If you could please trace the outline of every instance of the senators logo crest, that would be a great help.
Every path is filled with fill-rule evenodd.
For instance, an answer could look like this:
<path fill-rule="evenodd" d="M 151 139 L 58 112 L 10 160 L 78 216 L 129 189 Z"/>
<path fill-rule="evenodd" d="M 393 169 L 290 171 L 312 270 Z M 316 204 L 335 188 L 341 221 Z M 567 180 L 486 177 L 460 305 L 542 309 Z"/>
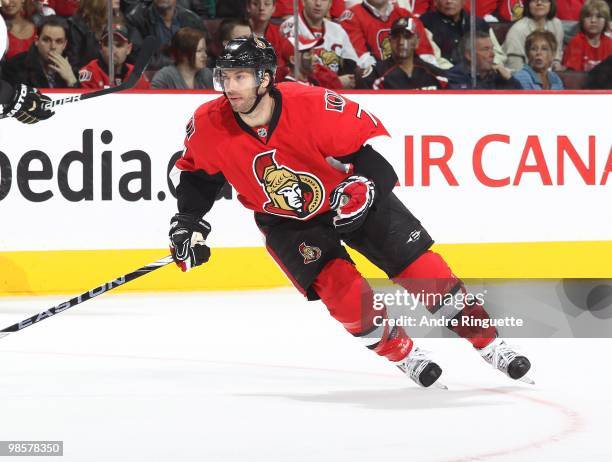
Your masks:
<path fill-rule="evenodd" d="M 297 172 L 277 163 L 274 157 L 275 151 L 269 151 L 256 156 L 253 162 L 254 173 L 269 200 L 262 207 L 267 213 L 304 220 L 316 213 L 322 205 L 325 195 L 324 188 L 320 180 L 313 175 L 303 172 Z"/>
<path fill-rule="evenodd" d="M 384 60 L 388 59 L 391 55 L 390 30 L 390 29 L 381 29 L 377 35 L 377 44 L 383 61 Z"/>
<path fill-rule="evenodd" d="M 320 248 L 312 246 L 307 245 L 303 241 L 299 246 L 298 250 L 304 259 L 304 264 L 308 264 L 317 261 L 320 257 L 322 252 L 321 252 Z"/>
<path fill-rule="evenodd" d="M 508 8 L 511 14 L 511 17 L 512 21 L 515 21 L 522 18 L 524 13 L 524 5 L 522 0 L 508 0 Z"/>
<path fill-rule="evenodd" d="M 322 48 L 317 50 L 318 56 L 322 64 L 337 74 L 339 72 L 342 62 L 342 58 L 332 50 L 327 50 Z"/>

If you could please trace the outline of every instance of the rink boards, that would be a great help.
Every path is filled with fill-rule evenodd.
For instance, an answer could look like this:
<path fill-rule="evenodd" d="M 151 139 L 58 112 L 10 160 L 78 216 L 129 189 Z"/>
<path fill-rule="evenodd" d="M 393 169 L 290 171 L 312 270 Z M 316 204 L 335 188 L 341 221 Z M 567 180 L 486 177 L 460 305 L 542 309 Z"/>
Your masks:
<path fill-rule="evenodd" d="M 611 94 L 466 94 L 374 94 L 346 93 L 383 122 L 393 138 L 372 141 L 394 166 L 400 179 L 395 192 L 423 223 L 458 274 L 465 277 L 612 277 L 612 215 L 610 205 L 612 176 L 611 131 L 604 117 L 588 117 L 610 105 Z M 194 109 L 217 95 L 210 93 L 169 93 L 112 95 L 63 107 L 52 120 L 27 128 L 11 120 L 0 121 L 0 215 L 4 224 L 0 238 L 0 294 L 68 292 L 81 291 L 167 255 L 167 228 L 176 205 L 166 173 L 181 151 L 185 126 Z M 240 207 L 233 192 L 227 192 L 209 215 L 213 228 L 209 241 L 214 253 L 209 265 L 185 275 L 170 267 L 128 285 L 129 290 L 235 289 L 289 285 L 265 251 L 261 235 L 252 222 L 252 213 Z M 359 266 L 368 277 L 382 274 L 357 256 Z"/>

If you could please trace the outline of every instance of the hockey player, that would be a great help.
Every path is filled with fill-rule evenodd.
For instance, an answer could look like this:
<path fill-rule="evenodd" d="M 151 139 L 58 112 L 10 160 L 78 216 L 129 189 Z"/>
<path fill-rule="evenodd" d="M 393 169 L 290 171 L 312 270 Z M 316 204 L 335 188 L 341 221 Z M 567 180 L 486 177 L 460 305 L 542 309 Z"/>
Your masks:
<path fill-rule="evenodd" d="M 267 250 L 297 288 L 310 300 L 322 299 L 332 316 L 367 347 L 395 364 L 420 386 L 428 387 L 437 381 L 443 371 L 423 351 L 413 346 L 413 341 L 401 327 L 390 327 L 384 310 L 375 310 L 373 291 L 355 267 L 341 241 L 363 254 L 396 282 L 412 292 L 432 292 L 444 295 L 465 292 L 464 284 L 452 272 L 441 256 L 429 249 L 433 242 L 428 233 L 392 192 L 397 180 L 393 167 L 367 142 L 376 136 L 389 136 L 381 121 L 357 104 L 329 90 L 292 83 L 274 84 L 276 60 L 273 48 L 263 38 L 243 38 L 230 41 L 217 61 L 213 83 L 224 95 L 199 107 L 188 124 L 183 155 L 177 162 L 172 174 L 178 197 L 178 213 L 171 219 L 170 244 L 174 260 L 184 272 L 209 260 L 210 250 L 204 243 L 212 227 L 204 218 L 226 180 L 237 190 L 239 202 L 255 212 L 256 224 L 265 236 Z M 519 355 L 497 336 L 495 328 L 476 328 L 460 325 L 450 329 L 471 342 L 487 362 L 514 379 L 523 378 L 531 366 L 527 358 Z M 430 311 L 447 311 L 454 316 L 488 321 L 488 316 L 481 304 L 475 303 L 468 306 L 426 305 Z"/>
<path fill-rule="evenodd" d="M 10 84 L 4 80 L 0 80 L 0 117 L 12 117 L 23 123 L 32 124 L 49 118 L 55 113 L 43 107 L 43 103 L 51 101 L 47 96 L 41 95 L 37 89 L 22 84 L 15 88 Z M 7 49 L 8 39 L 8 34 L 4 20 L 0 18 L 0 58 L 2 58 Z M 8 5 L 8 0 L 0 0 L 0 6 Z"/>

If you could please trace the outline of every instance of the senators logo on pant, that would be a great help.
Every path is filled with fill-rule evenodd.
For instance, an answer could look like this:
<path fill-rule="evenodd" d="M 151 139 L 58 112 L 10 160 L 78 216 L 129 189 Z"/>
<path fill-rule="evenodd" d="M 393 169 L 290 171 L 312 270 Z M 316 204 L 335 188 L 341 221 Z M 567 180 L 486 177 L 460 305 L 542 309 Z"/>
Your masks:
<path fill-rule="evenodd" d="M 321 181 L 313 175 L 303 172 L 296 172 L 282 165 L 278 165 L 274 158 L 275 150 L 257 155 L 253 162 L 253 169 L 256 176 L 269 200 L 262 207 L 267 213 L 300 219 L 305 219 L 316 213 L 321 207 L 325 194 Z"/>
<path fill-rule="evenodd" d="M 317 261 L 320 257 L 322 252 L 321 252 L 320 248 L 312 246 L 306 245 L 304 241 L 299 245 L 299 249 L 300 254 L 304 257 L 304 264 L 311 263 Z"/>

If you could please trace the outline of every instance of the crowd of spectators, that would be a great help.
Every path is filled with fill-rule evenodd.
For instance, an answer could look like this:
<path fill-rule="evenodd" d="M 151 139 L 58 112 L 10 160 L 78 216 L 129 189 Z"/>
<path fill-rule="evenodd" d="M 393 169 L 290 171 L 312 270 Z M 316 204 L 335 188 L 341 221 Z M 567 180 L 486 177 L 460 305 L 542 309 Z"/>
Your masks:
<path fill-rule="evenodd" d="M 292 0 L 112 0 L 112 29 L 108 30 L 109 0 L 11 0 L 1 11 L 9 32 L 8 49 L 0 64 L 1 77 L 11 83 L 23 83 L 40 88 L 101 88 L 119 84 L 129 76 L 144 37 L 155 34 L 163 45 L 136 88 L 182 89 L 211 89 L 214 62 L 228 40 L 253 34 L 267 39 L 276 48 L 278 59 L 277 81 L 291 81 L 337 89 L 497 89 L 556 90 L 566 88 L 612 89 L 612 31 L 609 0 L 476 0 L 476 18 L 473 44 L 470 35 L 469 0 L 300 0 L 296 39 Z M 108 77 L 111 50 L 108 45 L 111 33 L 114 77 Z M 473 66 L 476 70 L 475 86 L 470 72 Z"/>

